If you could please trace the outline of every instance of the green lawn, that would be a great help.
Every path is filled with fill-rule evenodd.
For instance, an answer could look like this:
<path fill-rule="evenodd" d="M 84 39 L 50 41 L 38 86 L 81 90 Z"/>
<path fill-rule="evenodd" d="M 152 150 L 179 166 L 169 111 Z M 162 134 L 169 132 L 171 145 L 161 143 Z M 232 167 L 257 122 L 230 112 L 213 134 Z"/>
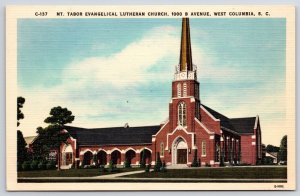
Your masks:
<path fill-rule="evenodd" d="M 124 172 L 142 170 L 139 168 L 118 168 L 117 171 L 111 173 L 109 172 L 105 172 L 100 174 L 99 169 L 70 169 L 58 171 L 56 170 L 45 170 L 27 171 L 19 171 L 18 173 L 18 177 L 89 177 L 103 175 L 109 174 L 116 173 Z"/>
<path fill-rule="evenodd" d="M 125 176 L 123 177 L 142 178 L 212 178 L 223 179 L 227 178 L 242 179 L 287 179 L 287 167 L 228 167 L 226 168 L 209 168 L 187 169 L 168 169 L 165 173 L 159 172 L 141 173 Z"/>

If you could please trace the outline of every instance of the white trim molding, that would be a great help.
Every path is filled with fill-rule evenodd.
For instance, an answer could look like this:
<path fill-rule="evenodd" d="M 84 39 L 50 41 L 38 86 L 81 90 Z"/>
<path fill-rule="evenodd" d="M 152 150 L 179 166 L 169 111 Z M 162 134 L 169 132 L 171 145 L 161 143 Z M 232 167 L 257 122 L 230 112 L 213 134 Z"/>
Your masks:
<path fill-rule="evenodd" d="M 256 117 L 254 128 L 255 129 L 257 129 L 259 118 L 258 114 Z"/>
<path fill-rule="evenodd" d="M 100 151 L 104 151 L 107 155 L 107 151 L 102 148 L 99 148 L 97 152 L 98 154 Z"/>
<path fill-rule="evenodd" d="M 137 152 L 138 151 L 132 148 L 133 147 L 128 147 L 128 148 L 124 150 L 124 153 L 126 153 L 130 150 L 133 150 L 136 154 Z M 122 149 L 122 151 L 123 151 L 123 150 Z"/>
<path fill-rule="evenodd" d="M 123 151 L 118 148 L 114 147 L 116 148 L 114 148 L 110 150 L 109 149 L 110 154 L 116 150 L 123 154 L 124 154 Z"/>
<path fill-rule="evenodd" d="M 80 155 L 84 155 L 85 153 L 89 151 L 90 152 L 93 154 L 93 151 L 89 149 L 85 149 L 84 151 L 80 151 Z"/>
<path fill-rule="evenodd" d="M 164 127 L 169 123 L 169 119 L 161 128 L 155 135 L 151 135 L 155 137 L 164 129 Z M 152 139 L 153 139 L 153 138 L 152 137 Z"/>
<path fill-rule="evenodd" d="M 194 145 L 193 137 L 195 133 L 189 132 L 182 126 L 180 125 L 178 125 L 173 131 L 172 133 L 168 133 L 167 136 L 167 142 L 166 149 L 164 150 L 169 150 L 169 136 L 174 135 L 175 132 L 179 130 L 183 130 L 187 135 L 192 135 L 191 141 L 191 145 L 193 149 Z M 183 139 L 184 137 L 180 135 Z"/>
<path fill-rule="evenodd" d="M 152 150 L 151 149 L 147 147 L 144 147 L 139 150 L 141 153 L 144 149 L 150 151 L 152 155 Z"/>
<path fill-rule="evenodd" d="M 207 115 L 208 113 L 208 117 L 209 116 L 215 121 L 220 121 L 220 119 L 216 119 L 212 114 L 207 111 L 203 105 L 201 105 L 201 109 L 203 109 L 203 110 Z"/>
<path fill-rule="evenodd" d="M 213 132 L 212 132 L 202 123 L 196 118 L 194 118 L 197 123 L 209 134 L 211 135 L 215 133 Z"/>

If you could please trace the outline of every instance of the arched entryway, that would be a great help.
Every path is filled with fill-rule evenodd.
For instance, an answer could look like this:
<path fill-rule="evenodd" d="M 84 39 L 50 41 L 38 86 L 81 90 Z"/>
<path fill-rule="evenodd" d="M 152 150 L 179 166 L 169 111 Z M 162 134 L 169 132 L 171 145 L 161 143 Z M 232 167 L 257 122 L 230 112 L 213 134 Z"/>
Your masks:
<path fill-rule="evenodd" d="M 136 164 L 134 163 L 133 163 L 133 159 L 137 156 L 136 155 L 135 151 L 131 150 L 128 150 L 125 154 L 125 160 L 129 162 L 130 164 Z"/>
<path fill-rule="evenodd" d="M 147 149 L 143 149 L 140 154 L 140 162 L 141 164 L 144 160 L 145 164 L 150 164 L 151 162 L 151 152 Z"/>
<path fill-rule="evenodd" d="M 73 150 L 71 145 L 66 145 L 62 153 L 62 165 L 70 166 L 71 167 L 73 163 Z"/>
<path fill-rule="evenodd" d="M 188 146 L 186 142 L 183 138 L 179 137 L 173 142 L 172 157 L 172 164 L 187 164 L 188 160 Z"/>
<path fill-rule="evenodd" d="M 83 165 L 91 165 L 93 160 L 93 156 L 92 152 L 88 151 L 84 153 Z"/>
<path fill-rule="evenodd" d="M 115 164 L 121 164 L 121 152 L 117 150 L 114 150 L 111 154 L 111 159 L 114 165 Z"/>
<path fill-rule="evenodd" d="M 107 153 L 104 151 L 102 150 L 98 152 L 97 155 L 98 165 L 106 165 L 107 163 Z"/>

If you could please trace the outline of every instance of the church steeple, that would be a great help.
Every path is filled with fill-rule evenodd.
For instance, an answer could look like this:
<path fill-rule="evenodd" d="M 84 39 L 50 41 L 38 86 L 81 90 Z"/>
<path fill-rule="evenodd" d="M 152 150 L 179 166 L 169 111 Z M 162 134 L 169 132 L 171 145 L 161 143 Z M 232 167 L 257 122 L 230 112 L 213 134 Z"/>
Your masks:
<path fill-rule="evenodd" d="M 196 65 L 193 64 L 192 59 L 191 40 L 190 35 L 190 31 L 189 18 L 183 18 L 182 21 L 181 43 L 180 52 L 180 56 L 179 63 L 180 64 L 176 65 L 176 68 L 174 76 L 174 80 L 187 80 L 185 79 L 192 80 L 197 80 L 197 69 Z"/>
<path fill-rule="evenodd" d="M 173 130 L 179 125 L 186 128 L 189 131 L 193 131 L 195 126 L 195 118 L 201 121 L 200 108 L 201 105 L 200 100 L 200 96 L 199 83 L 197 80 L 197 66 L 192 63 L 192 57 L 191 44 L 190 31 L 189 18 L 183 18 L 182 21 L 181 46 L 180 51 L 180 59 L 178 64 L 175 69 L 174 79 L 172 83 L 172 99 L 169 106 L 169 119 L 172 125 L 170 129 Z"/>
<path fill-rule="evenodd" d="M 182 21 L 182 27 L 181 40 L 180 59 L 179 65 L 180 71 L 191 71 L 193 70 L 192 57 L 191 42 L 190 37 L 190 33 L 189 18 L 183 18 Z"/>

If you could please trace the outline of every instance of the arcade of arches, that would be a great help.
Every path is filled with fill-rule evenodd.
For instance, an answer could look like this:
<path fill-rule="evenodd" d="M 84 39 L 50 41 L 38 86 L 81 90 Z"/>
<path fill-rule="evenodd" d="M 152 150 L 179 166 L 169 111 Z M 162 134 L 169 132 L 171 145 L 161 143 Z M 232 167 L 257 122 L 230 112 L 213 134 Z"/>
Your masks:
<path fill-rule="evenodd" d="M 140 151 L 131 149 L 129 149 L 126 151 L 122 151 L 118 149 L 114 149 L 114 150 L 110 152 L 110 151 L 99 150 L 98 152 L 93 152 L 89 150 L 83 153 L 83 158 L 79 165 L 85 166 L 88 165 L 108 165 L 111 160 L 113 164 L 118 165 L 123 165 L 125 161 L 127 161 L 132 165 L 139 165 L 142 161 L 146 164 L 151 164 L 151 151 L 147 149 L 144 149 Z"/>

